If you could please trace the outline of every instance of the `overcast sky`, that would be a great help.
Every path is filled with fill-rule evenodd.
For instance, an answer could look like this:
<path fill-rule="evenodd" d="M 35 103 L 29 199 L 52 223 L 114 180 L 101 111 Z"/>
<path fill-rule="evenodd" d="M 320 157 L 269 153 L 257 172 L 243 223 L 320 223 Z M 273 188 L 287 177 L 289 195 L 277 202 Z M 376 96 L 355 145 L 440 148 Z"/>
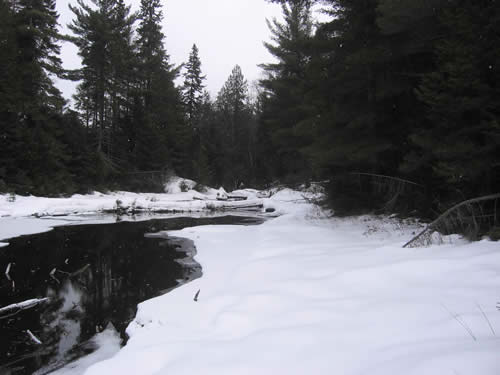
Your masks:
<path fill-rule="evenodd" d="M 166 36 L 166 48 L 172 63 L 177 64 L 187 61 L 193 43 L 198 44 L 203 74 L 207 75 L 206 87 L 214 97 L 222 86 L 236 64 L 240 65 L 246 78 L 250 82 L 259 78 L 260 72 L 257 64 L 273 61 L 272 57 L 263 46 L 263 41 L 268 41 L 270 36 L 265 20 L 281 16 L 280 6 L 268 3 L 264 0 L 162 0 L 164 19 L 163 30 Z M 62 49 L 62 57 L 65 68 L 79 68 L 79 61 L 76 48 L 67 42 Z M 59 22 L 63 27 L 71 21 L 73 15 L 68 8 L 69 3 L 76 4 L 76 0 L 57 0 L 57 8 L 60 15 Z M 70 98 L 74 91 L 75 83 L 61 81 L 57 83 L 66 98 Z M 126 3 L 132 4 L 133 9 L 138 9 L 141 0 L 130 0 Z"/>

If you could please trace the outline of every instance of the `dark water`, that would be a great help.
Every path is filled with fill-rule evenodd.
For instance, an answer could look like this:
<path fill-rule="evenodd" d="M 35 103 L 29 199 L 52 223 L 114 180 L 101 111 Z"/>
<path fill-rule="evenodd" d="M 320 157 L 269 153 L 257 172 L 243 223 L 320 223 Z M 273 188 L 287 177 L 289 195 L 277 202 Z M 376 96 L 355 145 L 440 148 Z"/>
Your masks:
<path fill-rule="evenodd" d="M 195 249 L 191 241 L 172 238 L 149 237 L 144 235 L 164 230 L 174 230 L 196 225 L 215 224 L 259 224 L 260 219 L 227 216 L 215 218 L 180 218 L 109 224 L 59 227 L 50 232 L 16 238 L 9 241 L 10 245 L 0 249 L 0 307 L 36 298 L 51 298 L 48 302 L 8 317 L 0 317 L 0 374 L 18 374 L 47 373 L 43 369 L 54 368 L 95 350 L 88 341 L 111 322 L 125 341 L 125 328 L 135 315 L 137 303 L 169 291 L 201 275 L 201 267 L 194 262 L 183 261 Z M 10 280 L 3 274 L 11 262 Z M 28 330 L 43 343 L 38 345 L 30 336 Z"/>

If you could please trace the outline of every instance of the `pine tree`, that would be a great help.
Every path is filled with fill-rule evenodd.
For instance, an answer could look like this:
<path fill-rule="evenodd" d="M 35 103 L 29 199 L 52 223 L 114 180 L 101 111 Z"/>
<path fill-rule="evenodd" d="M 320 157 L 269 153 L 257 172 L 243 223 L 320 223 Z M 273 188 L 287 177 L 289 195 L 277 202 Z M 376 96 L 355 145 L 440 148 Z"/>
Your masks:
<path fill-rule="evenodd" d="M 136 65 L 132 42 L 132 28 L 135 18 L 130 13 L 130 7 L 125 5 L 123 0 L 93 0 L 94 7 L 84 4 L 82 0 L 78 0 L 78 7 L 69 5 L 76 18 L 69 27 L 75 35 L 73 42 L 79 49 L 83 67 L 79 72 L 80 83 L 75 97 L 76 101 L 76 106 L 95 139 L 96 151 L 95 156 L 97 175 L 102 184 L 109 174 L 118 172 L 120 167 L 124 167 L 126 157 L 118 147 L 114 147 L 115 143 L 123 145 L 126 129 L 122 129 L 122 125 L 131 110 L 133 103 L 133 93 L 137 80 L 134 69 Z"/>
<path fill-rule="evenodd" d="M 55 87 L 51 79 L 52 75 L 58 75 L 62 74 L 61 61 L 59 56 L 60 50 L 59 42 L 60 37 L 57 31 L 58 19 L 58 14 L 56 13 L 54 0 L 19 0 L 15 17 L 18 52 L 17 64 L 20 74 L 18 78 L 21 82 L 21 97 L 19 101 L 21 112 L 29 112 L 43 104 L 49 105 L 56 110 L 61 110 L 64 103 L 59 92 Z"/>
<path fill-rule="evenodd" d="M 164 47 L 164 41 L 165 37 L 161 29 L 161 25 L 163 17 L 160 0 L 141 0 L 141 7 L 138 15 L 139 25 L 137 30 L 138 36 L 137 45 L 140 64 L 139 70 L 141 75 L 141 88 L 143 92 L 145 106 L 147 110 L 151 109 L 152 104 L 153 88 L 155 77 L 162 72 L 168 72 L 171 68 L 168 62 L 169 58 Z"/>
<path fill-rule="evenodd" d="M 0 89 L 2 104 L 0 111 L 0 136 L 2 141 L 0 157 L 2 179 L 15 191 L 25 193 L 50 194 L 56 189 L 63 189 L 70 177 L 65 167 L 68 156 L 65 146 L 61 140 L 62 125 L 61 114 L 64 103 L 60 93 L 53 84 L 52 77 L 62 73 L 58 42 L 60 38 L 57 32 L 57 15 L 54 1 L 32 1 L 25 0 L 14 3 L 2 3 L 2 14 L 4 18 L 1 33 L 8 38 L 1 41 L 4 63 Z M 6 99 L 5 93 L 11 97 Z M 3 74 L 10 74 L 10 78 Z"/>
<path fill-rule="evenodd" d="M 196 44 L 193 44 L 188 61 L 184 66 L 185 70 L 184 77 L 184 83 L 182 89 L 182 97 L 184 105 L 188 124 L 193 128 L 195 127 L 198 119 L 198 114 L 203 97 L 203 91 L 204 87 L 203 82 L 206 77 L 201 74 L 201 62 L 198 54 L 199 52 Z"/>
<path fill-rule="evenodd" d="M 244 77 L 240 66 L 236 65 L 233 69 L 230 75 L 224 85 L 219 92 L 217 97 L 216 104 L 218 110 L 223 116 L 225 126 L 228 132 L 230 142 L 234 144 L 237 136 L 239 121 L 244 115 L 246 108 L 246 102 L 248 95 L 248 83 Z"/>
<path fill-rule="evenodd" d="M 78 7 L 70 5 L 70 9 L 75 14 L 75 19 L 68 27 L 76 36 L 72 41 L 79 49 L 79 54 L 82 59 L 81 80 L 75 97 L 78 110 L 84 111 L 88 126 L 92 127 L 96 134 L 96 145 L 98 155 L 103 155 L 105 133 L 110 127 L 109 104 L 109 94 L 111 90 L 111 74 L 112 70 L 111 55 L 111 48 L 113 17 L 115 3 L 114 0 L 93 0 L 96 10 L 81 0 L 77 0 Z"/>
<path fill-rule="evenodd" d="M 464 0 L 448 7 L 441 17 L 446 36 L 436 43 L 437 69 L 425 75 L 417 91 L 418 97 L 426 106 L 427 122 L 411 132 L 411 141 L 419 147 L 417 151 L 407 156 L 407 167 L 418 170 L 427 166 L 432 168 L 432 175 L 436 177 L 437 189 L 452 191 L 457 190 L 461 192 L 462 197 L 494 192 L 499 176 L 500 133 L 498 81 L 499 75 L 492 74 L 499 55 L 493 46 L 500 41 L 498 34 L 486 32 L 500 17 L 500 7 L 493 2 L 488 1 L 480 2 Z"/>
<path fill-rule="evenodd" d="M 216 173 L 218 180 L 221 180 L 226 187 L 233 189 L 237 187 L 242 182 L 248 183 L 253 177 L 252 175 L 251 160 L 253 145 L 255 141 L 253 134 L 255 125 L 253 111 L 249 104 L 248 85 L 240 67 L 236 65 L 218 94 L 215 104 L 216 114 L 218 126 L 217 133 L 217 142 L 220 142 L 219 150 L 221 151 L 216 157 Z"/>
<path fill-rule="evenodd" d="M 143 137 L 138 142 L 137 156 L 141 161 L 141 168 L 147 168 L 160 169 L 168 166 L 173 167 L 178 174 L 184 175 L 189 174 L 188 168 L 190 164 L 188 152 L 189 138 L 183 125 L 183 118 L 180 93 L 173 83 L 178 74 L 179 68 L 174 68 L 169 62 L 169 57 L 164 46 L 165 36 L 162 31 L 162 23 L 163 15 L 160 0 L 151 1 L 141 0 L 141 7 L 138 14 L 139 26 L 137 30 L 138 36 L 136 41 L 139 63 L 140 93 L 143 118 L 135 120 L 140 122 L 139 134 Z M 153 154 L 149 152 L 155 150 Z"/>
<path fill-rule="evenodd" d="M 262 144 L 267 145 L 267 149 L 261 149 L 263 153 L 262 158 L 275 161 L 271 168 L 277 177 L 288 177 L 303 178 L 309 173 L 310 167 L 303 152 L 304 147 L 310 142 L 311 124 L 306 99 L 308 82 L 307 69 L 311 56 L 311 39 L 313 31 L 311 12 L 311 1 L 300 0 L 282 4 L 283 24 L 275 19 L 267 23 L 272 34 L 271 38 L 274 43 L 263 43 L 269 52 L 277 59 L 277 63 L 261 65 L 268 77 L 260 82 L 264 90 L 263 99 L 263 111 L 261 117 L 261 128 L 260 133 L 272 138 L 269 143 L 261 139 Z"/>

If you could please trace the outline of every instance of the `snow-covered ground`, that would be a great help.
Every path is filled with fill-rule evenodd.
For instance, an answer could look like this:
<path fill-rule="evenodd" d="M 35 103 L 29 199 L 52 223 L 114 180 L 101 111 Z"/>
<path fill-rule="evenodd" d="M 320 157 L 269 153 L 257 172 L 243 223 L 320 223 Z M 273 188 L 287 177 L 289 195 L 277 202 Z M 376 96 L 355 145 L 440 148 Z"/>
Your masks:
<path fill-rule="evenodd" d="M 110 359 L 96 363 L 86 370 L 76 366 L 68 374 L 84 373 L 88 375 L 113 374 L 218 374 L 396 374 L 469 374 L 500 374 L 500 313 L 495 306 L 500 299 L 500 245 L 486 240 L 474 243 L 460 241 L 432 247 L 407 249 L 401 247 L 420 227 L 416 224 L 399 222 L 394 219 L 367 216 L 341 219 L 329 218 L 305 200 L 301 193 L 284 190 L 262 200 L 264 207 L 272 207 L 283 215 L 258 226 L 207 226 L 184 229 L 167 234 L 194 240 L 198 253 L 196 258 L 203 268 L 203 277 L 162 296 L 140 303 L 136 319 L 128 326 L 129 342 Z M 198 302 L 192 300 L 199 290 Z"/>

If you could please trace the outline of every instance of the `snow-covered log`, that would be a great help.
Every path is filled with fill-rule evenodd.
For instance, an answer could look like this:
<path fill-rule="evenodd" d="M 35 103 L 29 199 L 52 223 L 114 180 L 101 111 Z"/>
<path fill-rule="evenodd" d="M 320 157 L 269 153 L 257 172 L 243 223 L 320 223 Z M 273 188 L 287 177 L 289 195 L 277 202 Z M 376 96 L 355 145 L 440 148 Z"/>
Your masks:
<path fill-rule="evenodd" d="M 18 303 L 9 305 L 0 309 L 0 319 L 4 319 L 11 316 L 15 315 L 21 311 L 33 308 L 41 304 L 48 302 L 51 299 L 47 298 L 41 299 L 33 299 L 27 300 L 23 302 Z"/>
<path fill-rule="evenodd" d="M 260 200 L 254 200 L 248 201 L 214 201 L 207 203 L 206 208 L 210 210 L 218 211 L 235 210 L 261 210 L 263 207 L 263 202 Z"/>

